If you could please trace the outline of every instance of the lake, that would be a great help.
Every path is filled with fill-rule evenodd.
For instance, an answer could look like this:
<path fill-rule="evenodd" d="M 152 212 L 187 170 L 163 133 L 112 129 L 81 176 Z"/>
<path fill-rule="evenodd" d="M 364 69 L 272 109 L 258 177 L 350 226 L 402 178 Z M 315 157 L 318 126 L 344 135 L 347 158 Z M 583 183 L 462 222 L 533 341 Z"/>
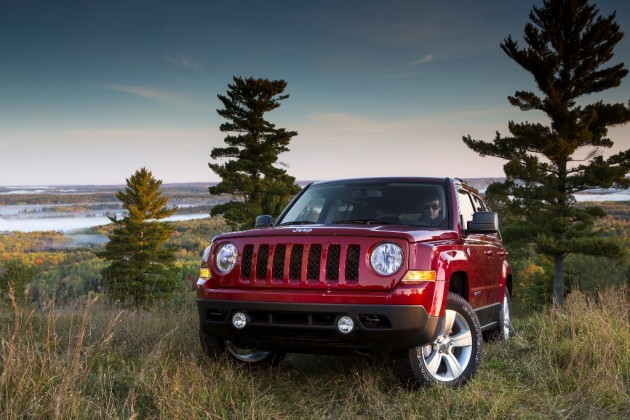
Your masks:
<path fill-rule="evenodd" d="M 60 231 L 64 233 L 70 233 L 91 227 L 109 224 L 111 221 L 105 216 L 62 216 L 58 217 L 52 216 L 30 217 L 20 217 L 16 216 L 8 217 L 3 217 L 2 206 L 0 209 L 0 232 L 7 231 L 32 232 L 37 231 Z M 198 214 L 189 214 L 175 215 L 165 219 L 167 221 L 175 221 L 199 219 L 209 217 L 208 213 L 200 213 Z M 122 218 L 121 213 L 116 216 Z"/>
<path fill-rule="evenodd" d="M 600 201 L 600 202 L 607 201 L 630 201 L 630 191 L 626 190 L 614 190 L 593 190 L 583 193 L 575 194 L 575 198 L 577 202 Z"/>

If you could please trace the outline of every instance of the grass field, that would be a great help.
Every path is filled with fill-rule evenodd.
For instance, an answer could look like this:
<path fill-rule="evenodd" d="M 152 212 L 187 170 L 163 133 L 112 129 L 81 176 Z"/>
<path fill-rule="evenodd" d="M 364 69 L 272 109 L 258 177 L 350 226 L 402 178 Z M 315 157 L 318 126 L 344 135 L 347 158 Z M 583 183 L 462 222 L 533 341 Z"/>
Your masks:
<path fill-rule="evenodd" d="M 630 418 L 630 305 L 627 290 L 616 290 L 589 297 L 579 293 L 569 296 L 564 310 L 558 313 L 548 312 L 514 319 L 514 336 L 508 343 L 486 343 L 483 361 L 474 382 L 459 390 L 436 387 L 411 392 L 401 388 L 393 374 L 387 355 L 363 356 L 324 356 L 291 354 L 274 371 L 251 371 L 231 365 L 224 359 L 217 363 L 204 357 L 197 339 L 198 322 L 193 299 L 182 308 L 162 308 L 149 311 L 115 309 L 95 300 L 80 309 L 52 308 L 36 310 L 12 306 L 0 310 L 0 417 L 5 418 L 246 418 L 266 419 L 305 418 L 329 419 L 352 418 L 383 419 L 436 418 L 554 418 L 589 419 Z"/>

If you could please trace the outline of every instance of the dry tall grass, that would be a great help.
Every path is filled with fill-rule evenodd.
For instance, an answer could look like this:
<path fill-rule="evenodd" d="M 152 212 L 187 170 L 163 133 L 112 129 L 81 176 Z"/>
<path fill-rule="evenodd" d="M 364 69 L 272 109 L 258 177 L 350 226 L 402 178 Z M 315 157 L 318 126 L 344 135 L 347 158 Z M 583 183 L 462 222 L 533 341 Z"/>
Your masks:
<path fill-rule="evenodd" d="M 0 416 L 7 418 L 370 418 L 378 419 L 403 418 L 625 418 L 630 417 L 630 306 L 627 292 L 617 290 L 590 297 L 575 292 L 569 297 L 563 312 L 539 314 L 515 321 L 515 336 L 507 343 L 487 343 L 484 360 L 474 381 L 465 388 L 454 390 L 437 387 L 414 392 L 405 391 L 399 385 L 385 356 L 351 357 L 291 355 L 274 371 L 248 371 L 223 362 L 214 363 L 204 357 L 197 341 L 197 317 L 192 299 L 185 308 L 163 308 L 146 311 L 120 310 L 94 301 L 79 309 L 48 308 L 44 310 L 25 309 L 15 305 L 0 311 Z"/>

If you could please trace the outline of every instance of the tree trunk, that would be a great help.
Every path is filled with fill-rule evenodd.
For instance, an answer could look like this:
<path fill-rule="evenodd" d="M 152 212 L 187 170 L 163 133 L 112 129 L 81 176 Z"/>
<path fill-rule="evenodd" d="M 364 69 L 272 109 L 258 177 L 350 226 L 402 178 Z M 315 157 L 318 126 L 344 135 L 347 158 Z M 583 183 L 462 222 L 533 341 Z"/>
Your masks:
<path fill-rule="evenodd" d="M 554 281 L 553 300 L 554 308 L 559 309 L 563 307 L 564 301 L 564 280 L 565 266 L 564 262 L 565 258 L 564 254 L 554 255 Z"/>

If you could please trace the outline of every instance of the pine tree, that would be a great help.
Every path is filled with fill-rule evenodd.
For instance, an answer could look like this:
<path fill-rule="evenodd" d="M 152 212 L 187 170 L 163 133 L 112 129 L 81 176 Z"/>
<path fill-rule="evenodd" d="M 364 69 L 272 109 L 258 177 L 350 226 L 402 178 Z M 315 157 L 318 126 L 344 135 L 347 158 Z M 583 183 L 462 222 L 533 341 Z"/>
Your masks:
<path fill-rule="evenodd" d="M 224 140 L 228 147 L 212 148 L 211 159 L 230 159 L 224 163 L 208 163 L 211 170 L 221 177 L 221 182 L 209 189 L 210 195 L 230 194 L 234 199 L 227 203 L 215 206 L 211 211 L 212 216 L 221 214 L 232 224 L 242 229 L 252 227 L 256 216 L 263 214 L 277 216 L 292 196 L 299 191 L 294 178 L 288 175 L 284 169 L 278 167 L 278 155 L 289 150 L 288 145 L 297 132 L 279 128 L 264 119 L 264 114 L 279 107 L 280 102 L 288 98 L 289 94 L 283 94 L 287 84 L 282 80 L 271 81 L 267 79 L 260 79 L 233 77 L 234 84 L 229 84 L 227 95 L 217 95 L 225 108 L 216 110 L 218 114 L 229 121 L 220 125 L 220 131 L 237 134 L 226 136 Z"/>
<path fill-rule="evenodd" d="M 540 110 L 550 119 L 550 124 L 509 122 L 510 137 L 503 137 L 498 133 L 492 142 L 473 140 L 469 135 L 463 138 L 466 145 L 482 156 L 493 156 L 508 160 L 504 167 L 507 181 L 489 186 L 488 195 L 504 196 L 503 202 L 519 220 L 504 231 L 506 238 L 535 241 L 539 251 L 554 259 L 554 303 L 562 307 L 564 294 L 565 257 L 571 253 L 617 257 L 623 254 L 621 243 L 613 238 L 603 238 L 593 230 L 594 220 L 604 214 L 598 207 L 576 208 L 573 194 L 590 188 L 629 188 L 630 180 L 624 176 L 630 172 L 630 149 L 605 158 L 601 150 L 614 146 L 607 136 L 608 127 L 624 124 L 630 120 L 630 108 L 624 104 L 606 104 L 601 101 L 589 104 L 578 102 L 579 98 L 619 86 L 628 72 L 622 63 L 609 67 L 604 67 L 613 57 L 613 49 L 623 36 L 614 14 L 602 18 L 597 8 L 586 0 L 544 0 L 542 7 L 534 7 L 529 15 L 530 21 L 525 27 L 524 38 L 527 47 L 522 49 L 509 35 L 501 44 L 503 51 L 533 76 L 540 93 L 518 91 L 508 98 L 510 103 L 523 111 Z"/>
<path fill-rule="evenodd" d="M 176 208 L 168 208 L 168 198 L 162 196 L 160 191 L 161 181 L 154 179 L 152 173 L 145 168 L 141 168 L 128 178 L 126 190 L 117 192 L 116 196 L 122 203 L 122 207 L 129 213 L 120 220 L 115 216 L 109 218 L 115 225 L 104 250 L 97 254 L 112 263 L 101 272 L 102 283 L 110 300 L 142 307 L 152 302 L 170 298 L 178 286 L 178 279 L 173 250 L 167 249 L 165 244 L 175 230 L 169 222 L 160 221 L 176 212 Z"/>

